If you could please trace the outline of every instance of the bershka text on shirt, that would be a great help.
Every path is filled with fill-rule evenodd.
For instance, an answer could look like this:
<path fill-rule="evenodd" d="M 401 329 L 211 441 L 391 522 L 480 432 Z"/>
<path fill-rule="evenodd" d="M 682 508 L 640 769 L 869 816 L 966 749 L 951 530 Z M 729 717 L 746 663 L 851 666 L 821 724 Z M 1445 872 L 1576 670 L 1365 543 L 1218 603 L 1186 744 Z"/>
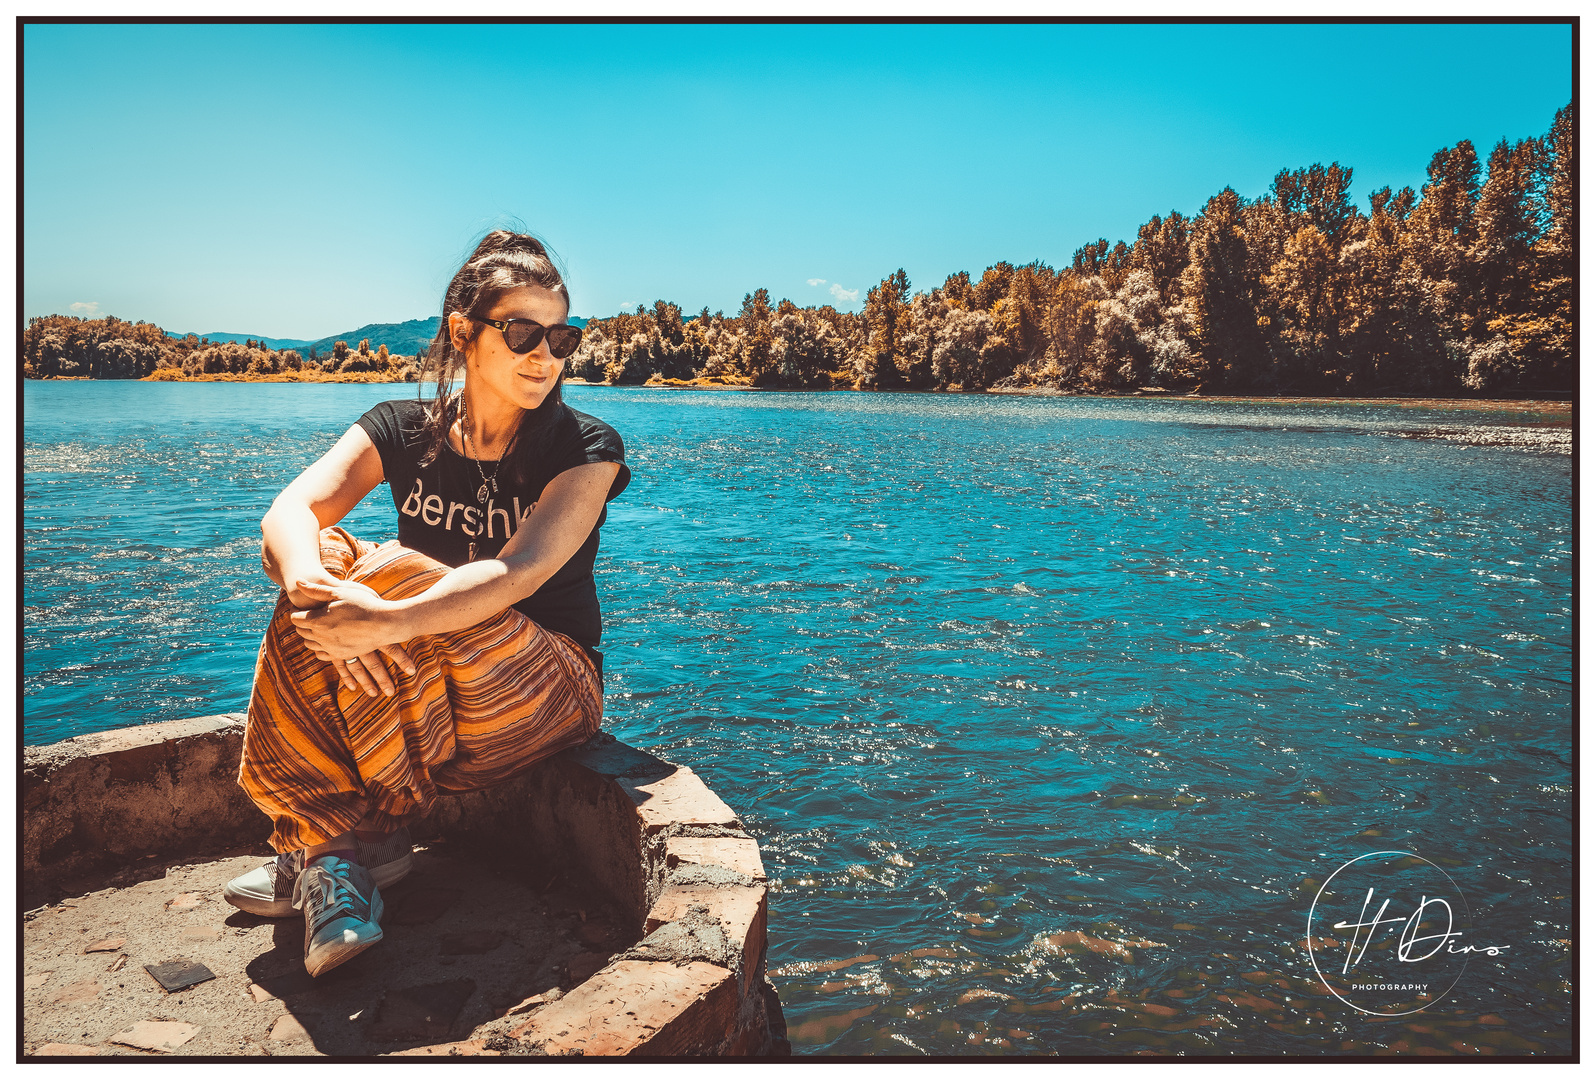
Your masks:
<path fill-rule="evenodd" d="M 422 479 L 417 477 L 414 488 L 400 507 L 400 512 L 431 526 L 442 525 L 446 531 L 453 531 L 453 526 L 458 519 L 463 535 L 474 538 L 483 535 L 484 528 L 488 539 L 496 539 L 495 526 L 502 520 L 502 538 L 507 540 L 513 536 L 518 526 L 535 508 L 535 502 L 522 509 L 518 497 L 511 499 L 514 512 L 489 500 L 485 512 L 478 506 L 452 501 L 447 502 L 438 494 L 426 494 Z"/>

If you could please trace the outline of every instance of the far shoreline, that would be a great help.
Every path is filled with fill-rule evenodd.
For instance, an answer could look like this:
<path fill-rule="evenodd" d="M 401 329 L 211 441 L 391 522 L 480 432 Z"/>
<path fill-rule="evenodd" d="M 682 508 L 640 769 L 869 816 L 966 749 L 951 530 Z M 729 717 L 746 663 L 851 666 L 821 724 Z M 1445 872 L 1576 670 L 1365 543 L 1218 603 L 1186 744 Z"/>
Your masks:
<path fill-rule="evenodd" d="M 1340 397 L 1317 395 L 1219 394 L 1183 393 L 1154 388 L 1120 392 L 1095 393 L 1047 388 L 1003 388 L 979 390 L 938 390 L 757 387 L 749 384 L 679 382 L 618 385 L 567 377 L 564 381 L 567 385 L 632 390 L 788 393 L 838 393 L 944 395 L 988 395 L 1106 400 L 1136 399 L 1165 402 L 1199 402 L 1217 404 L 1291 406 L 1364 406 L 1427 409 L 1443 411 L 1535 414 L 1539 419 L 1519 421 L 1550 427 L 1572 427 L 1573 398 L 1543 397 L 1503 398 L 1451 398 L 1424 396 Z M 373 385 L 420 386 L 414 381 L 361 378 L 362 372 L 313 379 L 223 374 L 175 379 L 93 379 L 86 377 L 59 377 L 25 380 L 29 382 L 76 382 L 251 383 L 322 385 L 331 383 Z"/>

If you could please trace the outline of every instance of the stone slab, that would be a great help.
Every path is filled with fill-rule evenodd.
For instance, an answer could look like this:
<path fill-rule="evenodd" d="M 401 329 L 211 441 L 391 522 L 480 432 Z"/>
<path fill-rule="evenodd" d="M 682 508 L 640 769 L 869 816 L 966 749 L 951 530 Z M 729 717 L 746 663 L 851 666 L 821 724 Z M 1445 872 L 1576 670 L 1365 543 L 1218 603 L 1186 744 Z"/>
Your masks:
<path fill-rule="evenodd" d="M 103 989 L 98 982 L 93 980 L 85 980 L 66 985 L 55 991 L 48 999 L 49 1003 L 53 1005 L 60 1005 L 92 1001 L 96 999 Z"/>
<path fill-rule="evenodd" d="M 737 815 L 686 766 L 678 766 L 670 773 L 661 777 L 636 779 L 621 776 L 614 781 L 633 801 L 646 836 L 651 836 L 670 826 L 682 824 L 741 827 Z"/>
<path fill-rule="evenodd" d="M 559 1000 L 536 1011 L 528 1021 L 510 1032 L 511 1037 L 535 1043 L 552 1056 L 614 1056 L 635 1055 L 681 1056 L 699 1054 L 721 1043 L 734 1028 L 740 993 L 730 970 L 700 961 L 683 965 L 625 960 L 613 963 Z"/>
<path fill-rule="evenodd" d="M 651 934 L 661 926 L 686 919 L 697 909 L 718 923 L 730 946 L 741 951 L 740 970 L 745 983 L 740 989 L 746 993 L 752 980 L 764 974 L 757 968 L 765 946 L 767 918 L 767 890 L 763 884 L 745 887 L 724 885 L 673 885 L 664 889 L 645 920 L 645 934 Z M 729 965 L 735 962 L 728 956 Z"/>
<path fill-rule="evenodd" d="M 279 1042 L 292 1042 L 308 1040 L 311 1036 L 306 1025 L 312 1018 L 308 1016 L 302 1017 L 289 1013 L 283 1013 L 273 1024 L 268 1034 L 268 1040 Z"/>
<path fill-rule="evenodd" d="M 180 958 L 157 964 L 144 966 L 146 971 L 169 993 L 179 992 L 215 978 L 215 974 L 204 965 Z"/>
<path fill-rule="evenodd" d="M 32 1052 L 32 1056 L 46 1057 L 63 1056 L 99 1056 L 102 1052 L 101 1047 L 79 1044 L 47 1043 L 38 1047 Z"/>
<path fill-rule="evenodd" d="M 753 838 L 733 837 L 699 837 L 675 836 L 666 841 L 666 868 L 671 871 L 683 865 L 696 866 L 719 866 L 760 882 L 767 881 L 757 842 Z"/>
<path fill-rule="evenodd" d="M 110 1042 L 146 1050 L 170 1052 L 176 1050 L 189 1041 L 201 1030 L 194 1024 L 175 1021 L 139 1021 L 130 1028 L 111 1037 Z"/>

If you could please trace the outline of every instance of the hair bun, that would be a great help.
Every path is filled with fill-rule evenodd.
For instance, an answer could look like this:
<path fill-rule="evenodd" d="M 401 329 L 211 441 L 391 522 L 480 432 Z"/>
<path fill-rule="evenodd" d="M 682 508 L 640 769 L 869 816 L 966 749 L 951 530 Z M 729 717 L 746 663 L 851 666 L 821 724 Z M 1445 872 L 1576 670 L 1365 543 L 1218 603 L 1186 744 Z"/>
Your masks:
<path fill-rule="evenodd" d="M 498 229 L 490 232 L 482 239 L 469 261 L 474 261 L 482 256 L 516 250 L 526 250 L 537 256 L 547 257 L 547 251 L 543 243 L 534 236 L 503 229 Z"/>

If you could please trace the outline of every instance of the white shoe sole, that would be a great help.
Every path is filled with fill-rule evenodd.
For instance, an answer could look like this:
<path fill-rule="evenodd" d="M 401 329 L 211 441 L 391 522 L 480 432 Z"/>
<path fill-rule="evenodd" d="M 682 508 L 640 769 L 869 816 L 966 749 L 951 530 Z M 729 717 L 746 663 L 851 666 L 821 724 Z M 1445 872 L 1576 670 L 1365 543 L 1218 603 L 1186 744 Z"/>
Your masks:
<path fill-rule="evenodd" d="M 307 971 L 313 978 L 352 959 L 373 945 L 381 941 L 383 936 L 380 928 L 374 936 L 346 943 L 332 943 L 321 946 L 314 955 L 307 953 L 304 963 Z"/>
<path fill-rule="evenodd" d="M 233 892 L 230 882 L 223 892 L 224 900 L 243 911 L 265 918 L 287 918 L 298 914 L 290 898 L 275 898 L 268 900 L 256 894 L 243 892 Z M 411 853 L 369 871 L 378 889 L 390 887 L 407 876 L 414 869 L 415 855 Z"/>

